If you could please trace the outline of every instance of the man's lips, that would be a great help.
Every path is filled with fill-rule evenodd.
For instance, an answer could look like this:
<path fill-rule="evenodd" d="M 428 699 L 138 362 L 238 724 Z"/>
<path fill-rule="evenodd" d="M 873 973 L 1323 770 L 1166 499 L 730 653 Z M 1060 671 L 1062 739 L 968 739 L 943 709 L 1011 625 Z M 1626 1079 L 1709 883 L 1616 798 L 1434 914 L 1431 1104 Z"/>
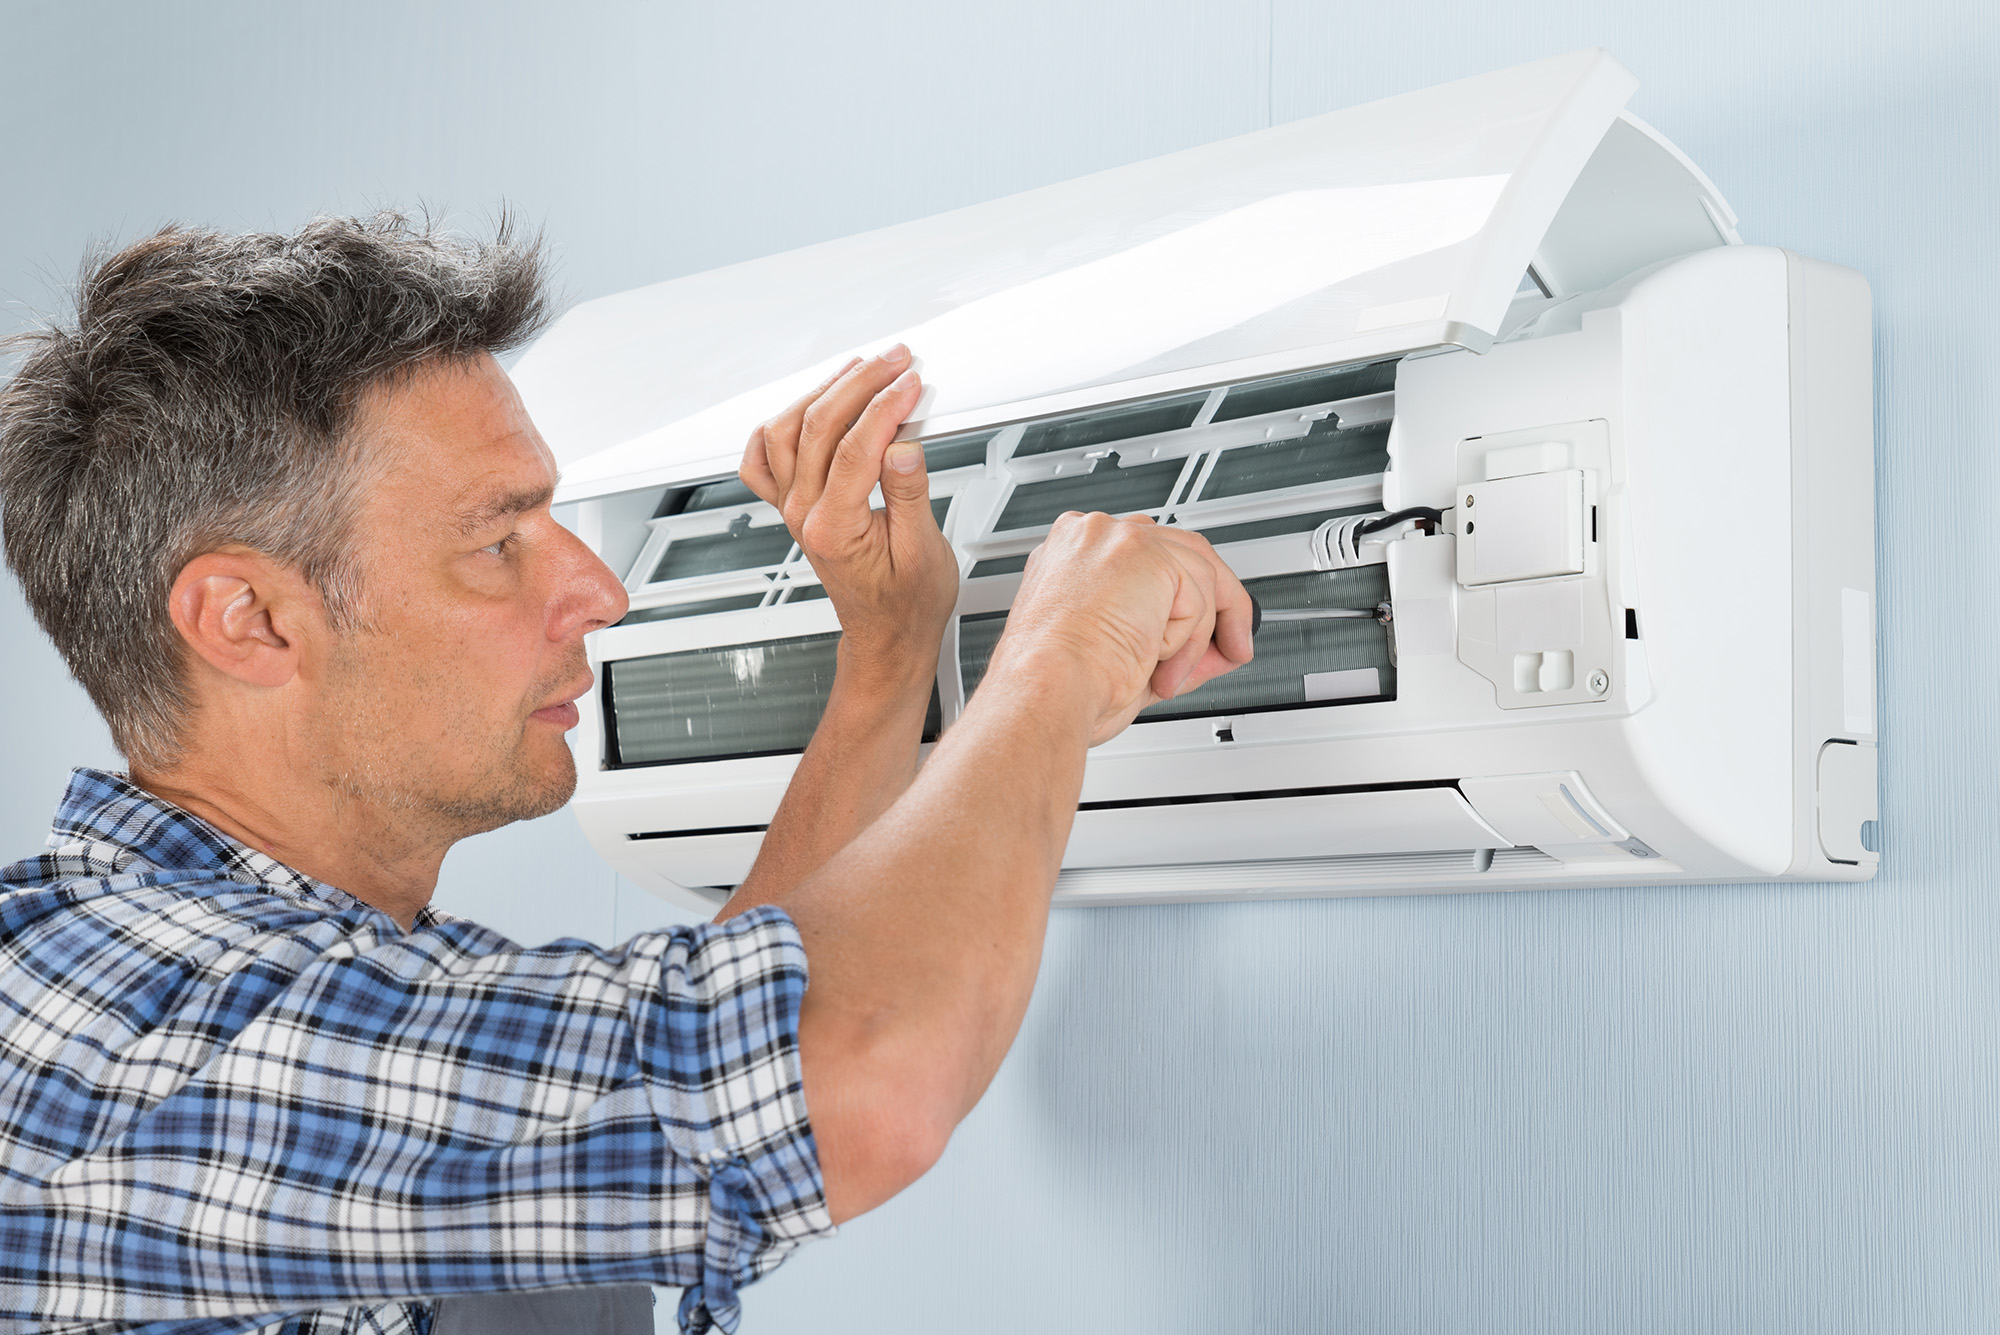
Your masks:
<path fill-rule="evenodd" d="M 532 717 L 542 721 L 554 724 L 565 731 L 577 726 L 580 718 L 578 708 L 574 702 L 565 702 L 535 711 Z"/>
<path fill-rule="evenodd" d="M 558 702 L 534 711 L 533 718 L 555 725 L 565 731 L 577 726 L 580 716 L 575 700 L 591 690 L 592 681 L 588 679 L 572 689 Z"/>

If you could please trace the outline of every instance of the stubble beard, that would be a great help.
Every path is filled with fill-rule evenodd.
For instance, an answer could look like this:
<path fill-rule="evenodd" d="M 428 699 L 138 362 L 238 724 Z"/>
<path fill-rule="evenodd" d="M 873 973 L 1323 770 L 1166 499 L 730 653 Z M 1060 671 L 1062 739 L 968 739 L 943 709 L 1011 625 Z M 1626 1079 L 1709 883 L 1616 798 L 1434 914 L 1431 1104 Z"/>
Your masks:
<path fill-rule="evenodd" d="M 538 704 L 577 679 L 587 664 L 580 645 L 574 661 L 533 684 L 507 726 L 499 726 L 467 703 L 476 699 L 479 683 L 421 674 L 410 695 L 450 725 L 437 731 L 445 740 L 428 750 L 412 749 L 411 736 L 371 684 L 382 680 L 370 653 L 357 651 L 340 675 L 345 683 L 336 705 L 347 744 L 327 752 L 341 757 L 324 778 L 345 800 L 379 811 L 416 835 L 418 826 L 434 838 L 450 841 L 550 814 L 569 802 L 578 781 L 574 758 L 564 741 L 530 736 L 545 728 L 528 717 Z M 554 752 L 546 761 L 538 756 L 553 740 Z M 400 665 L 408 683 L 408 664 Z"/>

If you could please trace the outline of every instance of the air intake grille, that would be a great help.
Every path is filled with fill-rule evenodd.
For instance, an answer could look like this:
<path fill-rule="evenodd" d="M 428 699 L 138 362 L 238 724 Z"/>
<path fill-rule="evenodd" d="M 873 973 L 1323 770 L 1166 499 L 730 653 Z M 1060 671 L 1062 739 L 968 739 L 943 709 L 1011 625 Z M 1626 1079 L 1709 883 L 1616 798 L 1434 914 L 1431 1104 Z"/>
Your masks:
<path fill-rule="evenodd" d="M 1206 401 L 1206 393 L 1195 394 L 1114 408 L 1077 416 L 1033 423 L 1025 429 L 1013 457 L 1023 457 L 1063 450 L 1081 448 L 1185 429 L 1195 421 Z"/>
<path fill-rule="evenodd" d="M 792 536 L 782 524 L 753 528 L 746 514 L 721 533 L 680 537 L 669 543 L 648 579 L 652 583 L 777 565 L 785 560 L 792 547 Z"/>
<path fill-rule="evenodd" d="M 1166 504 L 1185 465 L 1179 458 L 1127 468 L 1116 454 L 1096 462 L 1091 471 L 1017 485 L 994 528 L 999 532 L 1047 526 L 1066 511 L 1101 511 L 1118 514 L 1156 511 Z"/>
<path fill-rule="evenodd" d="M 1199 498 L 1204 501 L 1382 473 L 1388 465 L 1388 423 L 1341 431 L 1331 418 L 1316 424 L 1311 432 L 1302 438 L 1229 449 L 1221 452 Z"/>
<path fill-rule="evenodd" d="M 1242 384 L 1232 387 L 1211 420 L 1222 422 L 1393 391 L 1399 360 L 1391 359 L 1354 367 L 1340 367 Z"/>

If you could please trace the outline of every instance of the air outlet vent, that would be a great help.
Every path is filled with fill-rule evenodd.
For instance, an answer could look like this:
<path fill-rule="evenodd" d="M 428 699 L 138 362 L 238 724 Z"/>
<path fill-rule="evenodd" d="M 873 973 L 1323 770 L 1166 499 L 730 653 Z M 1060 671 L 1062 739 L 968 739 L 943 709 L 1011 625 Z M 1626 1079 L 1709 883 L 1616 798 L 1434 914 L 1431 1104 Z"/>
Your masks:
<path fill-rule="evenodd" d="M 1056 900 L 1076 906 L 1239 896 L 1248 897 L 1431 888 L 1442 882 L 1461 879 L 1500 888 L 1508 881 L 1533 881 L 1566 875 L 1566 864 L 1535 849 L 1510 848 L 1493 851 L 1488 862 L 1484 850 L 1364 855 L 1157 867 L 1122 867 L 1067 870 L 1057 878 Z"/>

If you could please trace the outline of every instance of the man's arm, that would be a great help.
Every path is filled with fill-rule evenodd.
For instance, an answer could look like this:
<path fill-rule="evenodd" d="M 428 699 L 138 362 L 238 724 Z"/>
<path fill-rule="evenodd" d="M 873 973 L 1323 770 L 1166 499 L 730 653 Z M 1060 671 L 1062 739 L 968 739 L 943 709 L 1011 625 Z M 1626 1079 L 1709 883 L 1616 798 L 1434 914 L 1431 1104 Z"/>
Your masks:
<path fill-rule="evenodd" d="M 901 345 L 880 357 L 852 362 L 753 435 L 739 475 L 761 498 L 779 508 L 837 608 L 843 632 L 829 703 L 765 836 L 757 861 L 739 891 L 744 904 L 783 892 L 813 872 L 880 816 L 912 782 L 942 637 L 957 595 L 957 560 L 931 513 L 922 449 L 912 443 L 890 450 L 891 439 L 921 391 Z M 871 512 L 866 502 L 879 477 L 886 508 Z"/>
<path fill-rule="evenodd" d="M 905 792 L 876 794 L 886 811 L 847 843 L 860 804 L 840 809 L 839 847 L 816 869 L 793 862 L 794 877 L 753 873 L 723 912 L 725 917 L 763 902 L 783 906 L 799 928 L 813 973 L 799 1022 L 802 1075 L 832 1215 L 838 1222 L 880 1204 L 926 1170 L 986 1087 L 1017 1030 L 1037 971 L 1048 903 L 1079 794 L 1086 748 L 1119 732 L 1144 705 L 1182 692 L 1250 658 L 1248 595 L 1199 536 L 1138 521 L 1070 514 L 1032 558 L 1004 634 L 976 696 Z M 854 531 L 894 424 L 893 404 L 864 429 L 859 418 L 830 453 L 789 461 L 796 479 L 824 471 L 826 497 L 813 516 Z M 799 782 L 845 786 L 829 745 L 820 765 L 802 765 Z M 793 806 L 793 812 L 827 809 L 824 796 Z M 891 538 L 899 516 L 893 503 L 885 518 Z"/>

